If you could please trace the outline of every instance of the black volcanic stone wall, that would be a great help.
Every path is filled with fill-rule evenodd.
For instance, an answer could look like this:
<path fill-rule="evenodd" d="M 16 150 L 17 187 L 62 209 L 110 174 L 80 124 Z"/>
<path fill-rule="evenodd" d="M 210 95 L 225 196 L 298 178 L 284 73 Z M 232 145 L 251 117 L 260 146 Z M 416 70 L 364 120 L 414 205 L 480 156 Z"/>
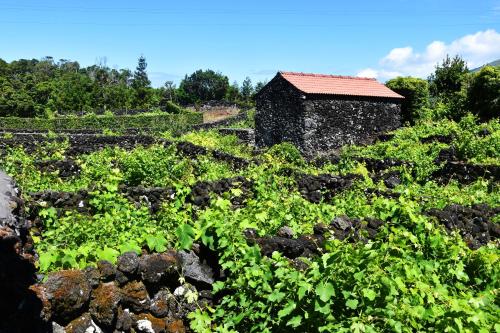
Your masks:
<path fill-rule="evenodd" d="M 385 100 L 351 99 L 341 97 L 334 99 L 308 97 L 304 102 L 305 120 L 304 145 L 302 149 L 306 154 L 311 155 L 317 153 L 326 152 L 338 148 L 346 144 L 353 144 L 362 143 L 379 133 L 386 132 L 397 128 L 401 125 L 400 118 L 400 104 L 394 101 Z"/>
<path fill-rule="evenodd" d="M 255 128 L 256 142 L 256 146 L 269 146 L 286 141 L 293 143 L 299 148 L 303 146 L 304 134 L 304 115 L 301 96 L 301 93 L 281 77 L 275 77 L 259 94 L 256 100 Z"/>

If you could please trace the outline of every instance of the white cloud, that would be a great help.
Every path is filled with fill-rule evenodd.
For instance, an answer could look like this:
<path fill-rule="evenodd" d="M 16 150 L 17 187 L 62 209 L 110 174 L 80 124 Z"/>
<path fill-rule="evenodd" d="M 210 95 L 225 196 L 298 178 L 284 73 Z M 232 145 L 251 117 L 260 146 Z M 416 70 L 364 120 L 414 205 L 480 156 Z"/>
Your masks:
<path fill-rule="evenodd" d="M 404 75 L 401 72 L 395 71 L 378 70 L 371 68 L 366 68 L 358 72 L 356 76 L 360 77 L 373 78 L 381 78 L 379 77 L 385 78 L 387 77 L 390 78 Z"/>
<path fill-rule="evenodd" d="M 379 72 L 376 70 L 371 68 L 367 68 L 358 72 L 357 75 L 359 77 L 373 78 L 377 78 L 379 76 Z"/>
<path fill-rule="evenodd" d="M 389 54 L 382 59 L 380 63 L 385 64 L 396 66 L 401 65 L 407 62 L 412 57 L 413 53 L 413 49 L 410 47 L 404 47 L 402 48 L 395 48 L 389 52 Z"/>
<path fill-rule="evenodd" d="M 396 76 L 407 75 L 425 78 L 434 71 L 435 66 L 444 59 L 447 54 L 451 56 L 460 55 L 467 63 L 469 68 L 474 68 L 482 65 L 486 63 L 500 58 L 500 34 L 492 29 L 481 31 L 474 34 L 467 35 L 455 40 L 448 44 L 441 41 L 434 41 L 427 45 L 424 51 L 420 52 L 416 51 L 410 46 L 395 48 L 393 49 L 379 61 L 379 68 L 368 68 L 360 70 L 357 75 L 365 77 L 372 77 L 384 80 L 392 78 Z"/>

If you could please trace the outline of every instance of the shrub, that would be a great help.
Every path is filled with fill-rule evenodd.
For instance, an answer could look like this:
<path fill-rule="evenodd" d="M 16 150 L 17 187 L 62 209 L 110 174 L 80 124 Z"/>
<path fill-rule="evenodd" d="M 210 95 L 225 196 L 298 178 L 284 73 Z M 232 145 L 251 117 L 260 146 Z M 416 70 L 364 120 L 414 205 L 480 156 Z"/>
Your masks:
<path fill-rule="evenodd" d="M 299 166 L 305 163 L 304 159 L 297 147 L 295 147 L 292 143 L 286 142 L 282 142 L 284 143 L 277 144 L 271 147 L 268 152 L 275 158 L 283 162 Z"/>
<path fill-rule="evenodd" d="M 190 112 L 179 114 L 146 114 L 123 116 L 97 116 L 93 114 L 86 115 L 85 117 L 67 116 L 50 119 L 34 118 L 26 118 L 10 117 L 0 118 L 0 128 L 17 129 L 30 129 L 49 130 L 72 129 L 103 129 L 110 128 L 114 130 L 130 128 L 153 128 L 159 130 L 181 130 L 185 129 L 191 125 L 197 124 L 202 122 L 202 114 Z"/>
<path fill-rule="evenodd" d="M 168 113 L 175 114 L 179 114 L 187 112 L 185 111 L 187 110 L 183 108 L 176 104 L 171 101 L 167 101 L 165 107 L 165 111 Z"/>
<path fill-rule="evenodd" d="M 480 119 L 485 120 L 500 116 L 500 67 L 486 66 L 473 76 L 467 91 L 467 101 L 471 112 L 479 116 Z"/>
<path fill-rule="evenodd" d="M 414 123 L 415 119 L 419 117 L 419 110 L 429 105 L 429 86 L 426 80 L 410 77 L 397 77 L 397 78 L 390 80 L 385 85 L 406 98 L 405 99 L 402 104 L 402 115 L 403 121 L 407 121 Z"/>

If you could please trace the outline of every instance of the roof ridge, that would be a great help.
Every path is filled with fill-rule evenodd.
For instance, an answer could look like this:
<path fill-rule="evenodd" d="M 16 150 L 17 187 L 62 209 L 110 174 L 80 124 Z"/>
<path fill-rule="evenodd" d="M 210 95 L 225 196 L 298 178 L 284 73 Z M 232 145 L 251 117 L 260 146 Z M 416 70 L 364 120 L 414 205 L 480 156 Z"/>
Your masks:
<path fill-rule="evenodd" d="M 283 71 L 279 71 L 280 74 L 289 75 L 301 76 L 318 77 L 334 78 L 347 79 L 365 80 L 376 81 L 376 79 L 375 78 L 361 77 L 352 76 L 336 75 L 325 74 L 313 73 L 295 72 Z"/>

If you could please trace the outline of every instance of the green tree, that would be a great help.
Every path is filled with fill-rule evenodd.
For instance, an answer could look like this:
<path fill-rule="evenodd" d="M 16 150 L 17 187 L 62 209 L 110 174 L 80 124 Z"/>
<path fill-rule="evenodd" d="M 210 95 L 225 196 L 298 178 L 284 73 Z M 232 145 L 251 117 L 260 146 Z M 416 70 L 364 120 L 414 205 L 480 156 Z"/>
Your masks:
<path fill-rule="evenodd" d="M 405 97 L 402 103 L 402 117 L 403 121 L 408 121 L 412 124 L 418 117 L 418 111 L 423 108 L 429 106 L 429 86 L 427 81 L 422 79 L 410 77 L 399 77 L 387 81 L 386 86 Z"/>
<path fill-rule="evenodd" d="M 260 81 L 256 83 L 252 97 L 252 99 L 255 99 L 255 97 L 260 91 L 267 83 L 267 81 L 261 82 L 263 81 Z"/>
<path fill-rule="evenodd" d="M 246 77 L 242 84 L 241 89 L 241 95 L 243 99 L 247 102 L 250 100 L 254 92 L 254 89 L 250 78 L 248 77 Z"/>
<path fill-rule="evenodd" d="M 135 95 L 136 99 L 135 103 L 134 103 L 136 107 L 149 107 L 149 99 L 151 96 L 150 85 L 151 83 L 146 72 L 147 64 L 145 57 L 141 56 L 138 60 L 138 64 L 132 80 L 132 87 L 135 91 Z"/>
<path fill-rule="evenodd" d="M 51 110 L 60 113 L 69 113 L 66 111 L 73 111 L 82 112 L 94 110 L 95 106 L 95 101 L 93 98 L 93 83 L 90 77 L 76 73 L 68 72 L 61 76 L 54 84 L 55 85 L 49 100 L 48 105 Z"/>
<path fill-rule="evenodd" d="M 163 88 L 162 92 L 162 96 L 161 105 L 165 105 L 169 101 L 175 101 L 176 89 L 176 87 L 173 81 L 166 81 Z"/>
<path fill-rule="evenodd" d="M 435 102 L 444 104 L 448 108 L 447 117 L 454 119 L 458 119 L 466 114 L 466 87 L 469 76 L 469 72 L 465 61 L 458 55 L 451 59 L 448 54 L 441 64 L 436 66 L 435 72 L 428 77 L 430 93 Z"/>
<path fill-rule="evenodd" d="M 467 101 L 471 112 L 478 115 L 482 120 L 486 120 L 500 116 L 500 66 L 495 67 L 491 66 L 486 66 L 473 76 L 467 91 Z"/>
<path fill-rule="evenodd" d="M 132 82 L 132 86 L 134 89 L 138 89 L 150 87 L 151 83 L 149 79 L 146 71 L 147 67 L 147 63 L 145 58 L 146 57 L 142 56 L 138 59 L 138 64 L 134 73 L 133 79 Z"/>
<path fill-rule="evenodd" d="M 218 101 L 223 100 L 229 87 L 229 82 L 228 78 L 220 73 L 209 70 L 199 70 L 186 77 L 181 81 L 179 89 L 179 94 L 182 99 L 181 102 L 186 103 L 195 103 L 204 102 L 212 100 L 216 100 Z"/>
<path fill-rule="evenodd" d="M 430 86 L 430 91 L 433 97 L 449 96 L 460 91 L 465 83 L 467 78 L 468 70 L 467 66 L 464 60 L 458 55 L 451 59 L 447 54 L 441 65 L 437 65 L 434 73 L 430 75 L 428 79 Z"/>
<path fill-rule="evenodd" d="M 235 80 L 232 85 L 227 89 L 225 99 L 230 102 L 234 103 L 238 103 L 241 99 L 240 91 L 238 83 Z"/>

